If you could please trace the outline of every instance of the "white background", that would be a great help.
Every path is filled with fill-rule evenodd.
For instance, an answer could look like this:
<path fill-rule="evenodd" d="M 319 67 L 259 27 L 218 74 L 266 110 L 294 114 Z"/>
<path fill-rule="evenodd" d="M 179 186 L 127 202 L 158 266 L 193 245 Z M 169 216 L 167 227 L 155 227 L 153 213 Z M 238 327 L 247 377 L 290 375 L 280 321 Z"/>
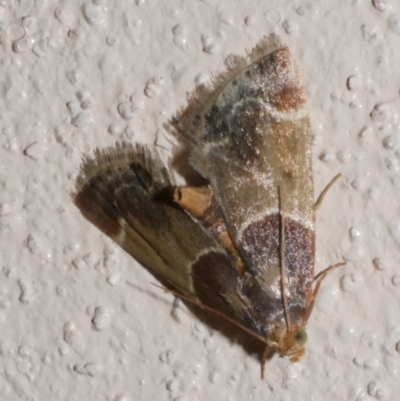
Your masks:
<path fill-rule="evenodd" d="M 303 1 L 277 0 L 220 1 L 208 0 L 98 0 L 88 1 L 0 0 L 0 400 L 132 401 L 137 400 L 202 400 L 395 400 L 400 392 L 400 196 L 399 90 L 400 86 L 400 3 L 396 1 L 340 0 Z M 316 196 L 338 171 L 344 176 L 329 193 L 317 217 L 317 271 L 346 258 L 348 265 L 332 273 L 324 282 L 308 326 L 307 354 L 297 365 L 276 356 L 267 364 L 265 381 L 261 381 L 257 355 L 244 345 L 246 335 L 209 319 L 151 285 L 152 276 L 83 218 L 68 197 L 83 154 L 123 139 L 158 144 L 166 161 L 172 149 L 164 125 L 186 101 L 186 95 L 199 83 L 207 82 L 213 72 L 225 69 L 228 54 L 243 54 L 269 32 L 276 32 L 289 47 L 302 68 L 307 88 L 314 137 L 313 162 Z"/>

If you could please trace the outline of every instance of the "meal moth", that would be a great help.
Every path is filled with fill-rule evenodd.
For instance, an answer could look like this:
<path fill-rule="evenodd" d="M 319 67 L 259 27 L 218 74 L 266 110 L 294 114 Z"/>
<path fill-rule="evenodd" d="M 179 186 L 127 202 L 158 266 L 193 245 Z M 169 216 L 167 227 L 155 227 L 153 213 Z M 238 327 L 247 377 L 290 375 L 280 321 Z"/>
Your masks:
<path fill-rule="evenodd" d="M 305 88 L 299 68 L 286 46 L 273 34 L 262 40 L 246 57 L 233 56 L 231 70 L 215 77 L 211 85 L 198 87 L 191 96 L 187 108 L 179 112 L 171 125 L 190 150 L 190 165 L 210 183 L 202 187 L 177 187 L 154 147 L 138 144 L 117 143 L 115 147 L 95 151 L 93 159 L 85 156 L 72 198 L 83 216 L 111 238 L 151 272 L 171 285 L 176 295 L 193 303 L 235 325 L 266 345 L 261 359 L 262 373 L 266 359 L 275 352 L 295 362 L 304 355 L 305 330 L 321 281 L 336 264 L 314 277 L 315 237 L 315 211 L 333 180 L 315 203 L 312 172 L 311 133 Z"/>

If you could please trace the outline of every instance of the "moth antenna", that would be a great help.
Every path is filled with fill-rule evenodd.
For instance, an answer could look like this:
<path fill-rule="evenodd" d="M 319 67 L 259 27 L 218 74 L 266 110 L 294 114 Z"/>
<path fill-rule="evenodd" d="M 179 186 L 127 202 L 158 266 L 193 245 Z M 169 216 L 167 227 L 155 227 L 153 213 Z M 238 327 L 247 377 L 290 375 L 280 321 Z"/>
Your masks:
<path fill-rule="evenodd" d="M 290 331 L 291 327 L 289 314 L 288 309 L 288 304 L 286 290 L 286 285 L 287 279 L 286 281 L 285 260 L 285 228 L 284 217 L 282 211 L 282 200 L 281 195 L 280 186 L 278 186 L 279 209 L 280 225 L 280 265 L 281 287 L 281 292 L 285 319 L 286 323 L 287 331 Z"/>
<path fill-rule="evenodd" d="M 316 283 L 312 296 L 310 305 L 309 310 L 309 311 L 305 316 L 305 317 L 306 322 L 314 306 L 316 298 L 320 288 L 320 286 L 322 282 L 329 273 L 333 270 L 339 267 L 346 265 L 346 262 L 341 262 L 334 265 L 332 265 L 322 271 L 315 276 L 313 281 Z"/>
<path fill-rule="evenodd" d="M 239 328 L 247 333 L 251 336 L 255 338 L 268 345 L 267 341 L 265 338 L 244 326 L 228 316 L 202 303 L 197 301 L 190 297 L 182 294 L 179 292 L 162 286 L 155 283 L 150 283 L 153 285 L 163 290 L 167 293 L 169 293 L 182 300 L 186 301 L 191 304 L 195 305 L 215 316 L 219 317 L 229 323 Z"/>

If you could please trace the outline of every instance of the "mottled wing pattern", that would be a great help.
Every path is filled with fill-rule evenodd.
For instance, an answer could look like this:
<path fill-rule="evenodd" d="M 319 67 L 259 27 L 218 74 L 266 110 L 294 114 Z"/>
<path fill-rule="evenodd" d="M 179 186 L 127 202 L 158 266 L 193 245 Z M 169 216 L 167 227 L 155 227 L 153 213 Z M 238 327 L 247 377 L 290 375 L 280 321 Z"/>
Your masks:
<path fill-rule="evenodd" d="M 175 188 L 155 150 L 139 145 L 134 146 L 123 144 L 96 153 L 93 159 L 85 158 L 72 198 L 83 215 L 153 273 L 173 286 L 183 297 L 232 322 L 266 343 L 267 347 L 262 362 L 271 351 L 286 355 L 296 362 L 304 353 L 305 333 L 303 329 L 313 306 L 314 295 L 312 291 L 315 244 L 313 186 L 311 164 L 311 133 L 304 86 L 300 72 L 288 49 L 273 35 L 261 41 L 246 57 L 231 57 L 233 69 L 215 77 L 212 86 L 197 88 L 186 109 L 179 114 L 173 124 L 188 142 L 193 167 L 209 181 L 210 187 L 194 188 Z"/>
<path fill-rule="evenodd" d="M 263 291 L 247 291 L 255 284 L 252 276 L 239 274 L 226 252 L 212 237 L 208 231 L 198 224 L 171 199 L 174 189 L 166 169 L 155 150 L 141 145 L 117 144 L 116 148 L 110 148 L 95 152 L 95 158 L 85 158 L 72 197 L 84 217 L 112 239 L 157 277 L 167 281 L 178 292 L 199 305 L 205 305 L 220 315 L 226 316 L 245 328 L 256 333 L 265 334 L 263 328 L 257 326 L 265 312 L 262 307 L 263 299 Z M 260 311 L 250 307 L 257 292 L 260 302 Z"/>
<path fill-rule="evenodd" d="M 267 332 L 277 325 L 285 325 L 282 302 L 279 246 L 284 246 L 285 260 L 285 270 L 288 282 L 286 288 L 291 322 L 302 327 L 305 323 L 304 318 L 310 303 L 315 250 L 314 230 L 313 185 L 311 163 L 311 138 L 309 117 L 304 86 L 298 66 L 287 48 L 279 42 L 276 36 L 270 36 L 262 41 L 246 58 L 234 57 L 235 67 L 227 74 L 216 77 L 214 87 L 200 88 L 194 93 L 188 106 L 177 118 L 174 125 L 188 142 L 191 153 L 191 163 L 198 172 L 208 179 L 215 197 L 221 208 L 225 223 L 231 237 L 246 266 L 246 272 L 254 278 L 253 286 L 246 295 L 251 299 L 251 308 L 265 308 L 264 322 L 259 322 Z M 284 219 L 285 230 L 283 240 L 280 235 L 280 214 Z M 256 297 L 252 298 L 254 286 L 261 288 Z M 262 303 L 258 297 L 259 293 L 263 293 Z"/>

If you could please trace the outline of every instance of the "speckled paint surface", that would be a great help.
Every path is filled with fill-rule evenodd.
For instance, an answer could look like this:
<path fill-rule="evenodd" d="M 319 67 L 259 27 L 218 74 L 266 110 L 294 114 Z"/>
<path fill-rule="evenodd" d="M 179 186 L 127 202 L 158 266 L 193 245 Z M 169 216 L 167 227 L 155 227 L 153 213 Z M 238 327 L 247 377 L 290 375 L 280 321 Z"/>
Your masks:
<path fill-rule="evenodd" d="M 301 1 L 249 1 L 243 2 L 186 0 L 80 1 L 0 0 L 0 397 L 1 401 L 27 400 L 110 401 L 163 400 L 180 401 L 213 400 L 395 400 L 400 391 L 400 188 L 400 3 L 393 1 Z M 344 177 L 328 194 L 317 216 L 317 271 L 345 258 L 349 264 L 331 274 L 324 282 L 308 325 L 307 355 L 296 365 L 275 356 L 266 366 L 266 380 L 260 381 L 260 369 L 256 354 L 243 345 L 246 336 L 191 309 L 153 285 L 154 277 L 80 216 L 69 197 L 82 155 L 122 139 L 157 144 L 166 161 L 175 147 L 163 124 L 186 102 L 186 93 L 229 65 L 229 54 L 243 54 L 269 32 L 277 32 L 301 66 L 308 93 L 314 138 L 313 163 L 316 196 L 337 172 Z"/>

